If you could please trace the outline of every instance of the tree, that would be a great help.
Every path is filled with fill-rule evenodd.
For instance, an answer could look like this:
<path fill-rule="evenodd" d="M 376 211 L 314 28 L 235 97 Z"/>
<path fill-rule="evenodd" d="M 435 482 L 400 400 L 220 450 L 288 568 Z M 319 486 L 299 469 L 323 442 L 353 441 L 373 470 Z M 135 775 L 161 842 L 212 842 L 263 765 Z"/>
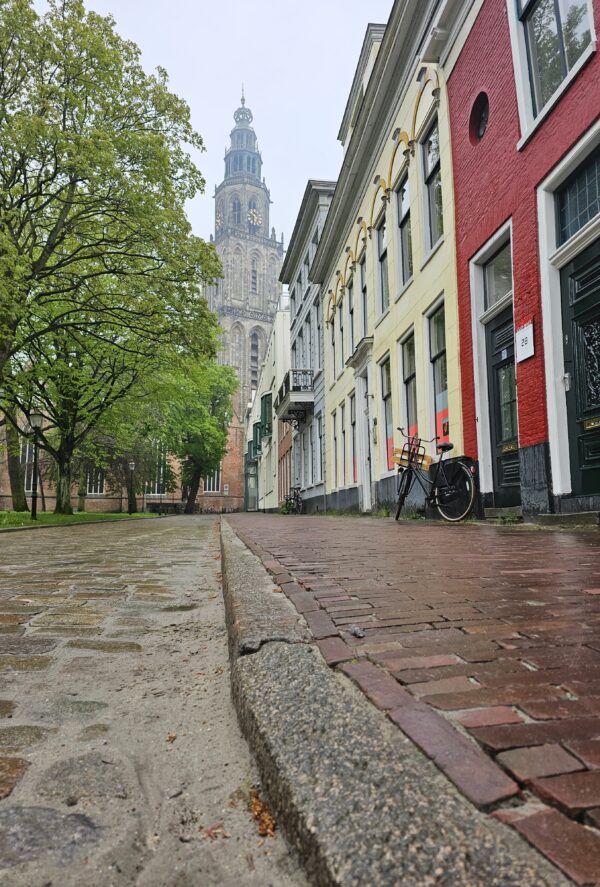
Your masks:
<path fill-rule="evenodd" d="M 138 47 L 116 35 L 113 19 L 85 11 L 82 0 L 50 0 L 48 13 L 40 18 L 29 0 L 6 0 L 0 6 L 0 370 L 0 379 L 12 356 L 49 333 L 87 330 L 103 339 L 108 324 L 111 344 L 119 346 L 118 332 L 133 332 L 156 348 L 172 342 L 199 355 L 212 351 L 214 329 L 199 285 L 213 282 L 221 267 L 213 246 L 192 235 L 183 203 L 204 188 L 204 180 L 185 148 L 203 149 L 201 137 L 192 129 L 188 105 L 168 91 L 166 73 L 161 69 L 149 77 L 140 66 Z"/>
<path fill-rule="evenodd" d="M 191 126 L 188 106 L 168 91 L 165 71 L 146 76 L 139 63 L 139 49 L 115 34 L 113 19 L 86 12 L 81 0 L 50 0 L 48 14 L 38 18 L 29 0 L 7 0 L 0 8 L 0 323 L 0 375 L 3 379 L 3 399 L 9 418 L 20 411 L 27 419 L 33 407 L 41 407 L 46 419 L 38 444 L 55 459 L 58 472 L 56 512 L 71 512 L 71 471 L 73 458 L 105 414 L 148 376 L 182 353 L 206 359 L 215 354 L 217 324 L 202 295 L 202 284 L 214 282 L 221 270 L 215 247 L 192 235 L 184 210 L 185 201 L 204 188 L 204 181 L 185 148 L 202 149 L 202 140 Z"/>

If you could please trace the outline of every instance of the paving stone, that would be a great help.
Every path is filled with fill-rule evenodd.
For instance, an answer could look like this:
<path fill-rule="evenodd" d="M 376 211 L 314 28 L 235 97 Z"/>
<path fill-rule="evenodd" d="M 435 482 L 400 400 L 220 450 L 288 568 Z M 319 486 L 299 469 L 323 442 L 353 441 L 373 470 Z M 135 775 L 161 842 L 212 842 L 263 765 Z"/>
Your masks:
<path fill-rule="evenodd" d="M 585 822 L 590 825 L 600 830 L 600 807 L 589 810 L 586 810 L 585 817 Z"/>
<path fill-rule="evenodd" d="M 24 807 L 15 806 L 0 808 L 0 858 L 4 867 L 12 867 L 28 861 L 47 858 L 51 855 L 66 863 L 71 862 L 78 853 L 84 852 L 99 840 L 102 830 L 87 816 L 79 814 L 66 815 L 56 810 L 39 806 Z"/>
<path fill-rule="evenodd" d="M 124 642 L 105 640 L 107 641 L 97 640 L 70 640 L 66 646 L 81 649 L 90 650 L 107 653 L 122 653 L 141 652 L 143 649 L 142 645 L 134 642 Z"/>
<path fill-rule="evenodd" d="M 77 738 L 81 741 L 88 741 L 100 738 L 109 733 L 109 725 L 102 723 L 93 724 L 86 727 L 81 731 Z"/>
<path fill-rule="evenodd" d="M 71 697 L 60 697 L 51 705 L 51 712 L 54 717 L 59 716 L 88 717 L 108 707 L 108 703 L 92 700 L 83 700 Z"/>
<path fill-rule="evenodd" d="M 402 688 L 395 679 L 382 669 L 366 661 L 345 663 L 339 666 L 339 670 L 349 676 L 366 694 L 377 707 L 384 709 L 392 709 L 413 701 L 412 695 Z"/>
<path fill-rule="evenodd" d="M 316 639 L 321 639 L 334 636 L 339 636 L 339 631 L 327 613 L 323 609 L 311 612 L 305 612 L 304 616 L 312 635 Z"/>
<path fill-rule="evenodd" d="M 504 767 L 512 772 L 516 778 L 523 782 L 539 777 L 550 776 L 578 771 L 583 769 L 581 762 L 557 744 L 549 744 L 538 746 L 521 748 L 499 754 L 496 758 Z"/>
<path fill-rule="evenodd" d="M 526 701 L 520 703 L 520 708 L 536 720 L 556 719 L 589 716 L 600 716 L 600 697 L 591 697 L 575 700 L 566 700 L 546 702 L 540 701 Z"/>
<path fill-rule="evenodd" d="M 48 768 L 36 783 L 36 794 L 45 799 L 60 801 L 64 803 L 68 799 L 70 805 L 81 800 L 96 801 L 101 798 L 127 799 L 129 795 L 120 765 L 114 759 L 114 753 L 108 756 L 93 751 L 85 755 L 60 761 Z"/>
<path fill-rule="evenodd" d="M 370 655 L 370 658 L 385 665 L 389 670 L 395 673 L 411 669 L 435 669 L 445 666 L 451 666 L 460 662 L 457 656 L 451 655 L 418 656 L 408 657 L 392 653 L 388 654 L 383 653 Z"/>
<path fill-rule="evenodd" d="M 30 619 L 29 615 L 7 614 L 0 613 L 0 625 L 9 625 L 25 623 Z"/>
<path fill-rule="evenodd" d="M 579 719 L 567 719 L 559 721 L 552 721 L 501 726 L 485 727 L 473 730 L 473 735 L 480 741 L 491 748 L 498 751 L 519 747 L 538 745 L 556 742 L 564 742 L 568 744 L 575 740 L 600 738 L 600 719 L 594 718 L 583 718 Z"/>
<path fill-rule="evenodd" d="M 14 701 L 0 699 L 0 717 L 11 717 L 15 709 L 16 705 Z"/>
<path fill-rule="evenodd" d="M 600 834 L 573 821 L 556 810 L 548 810 L 517 820 L 513 824 L 516 829 L 579 885 L 597 884 L 600 870 Z"/>
<path fill-rule="evenodd" d="M 516 795 L 519 790 L 517 784 L 511 779 L 474 743 L 462 735 L 446 720 L 423 703 L 412 703 L 403 706 L 390 713 L 390 717 L 446 774 L 469 799 L 478 805 L 485 807 Z"/>
<path fill-rule="evenodd" d="M 497 706 L 488 708 L 474 709 L 462 713 L 457 718 L 458 722 L 468 728 L 472 728 L 502 724 L 520 723 L 523 719 L 514 709 L 504 706 Z"/>
<path fill-rule="evenodd" d="M 410 689 L 413 694 L 418 697 L 427 697 L 426 701 L 431 701 L 427 698 L 435 695 L 459 692 L 469 692 L 481 689 L 481 685 L 473 682 L 467 677 L 463 676 L 457 676 L 419 683 L 414 683 L 410 684 Z"/>
<path fill-rule="evenodd" d="M 326 662 L 331 665 L 346 661 L 351 660 L 357 657 L 357 651 L 350 647 L 340 638 L 327 638 L 322 640 L 317 640 L 317 645 Z"/>
<path fill-rule="evenodd" d="M 564 809 L 571 814 L 575 814 L 586 808 L 600 806 L 600 771 L 596 770 L 592 771 L 584 771 L 534 780 L 532 786 L 539 795 Z"/>
<path fill-rule="evenodd" d="M 568 749 L 570 750 L 582 760 L 589 769 L 600 769 L 600 739 L 597 740 L 592 740 L 570 741 L 565 743 Z"/>
<path fill-rule="evenodd" d="M 56 648 L 58 642 L 49 638 L 30 637 L 22 638 L 6 637 L 0 636 L 0 654 L 17 654 L 21 656 L 29 654 L 38 654 L 50 652 Z"/>
<path fill-rule="evenodd" d="M 6 751 L 14 752 L 26 749 L 38 743 L 56 730 L 49 729 L 38 726 L 20 725 L 0 728 L 0 748 Z"/>
<path fill-rule="evenodd" d="M 0 756 L 0 799 L 3 799 L 10 795 L 15 786 L 26 770 L 30 763 L 22 758 Z"/>
<path fill-rule="evenodd" d="M 25 630 L 24 626 L 20 624 L 0 624 L 0 635 L 23 635 Z"/>
<path fill-rule="evenodd" d="M 47 669 L 52 663 L 51 657 L 34 655 L 27 656 L 7 655 L 0 655 L 0 671 L 12 670 L 21 672 L 34 671 L 41 671 Z"/>

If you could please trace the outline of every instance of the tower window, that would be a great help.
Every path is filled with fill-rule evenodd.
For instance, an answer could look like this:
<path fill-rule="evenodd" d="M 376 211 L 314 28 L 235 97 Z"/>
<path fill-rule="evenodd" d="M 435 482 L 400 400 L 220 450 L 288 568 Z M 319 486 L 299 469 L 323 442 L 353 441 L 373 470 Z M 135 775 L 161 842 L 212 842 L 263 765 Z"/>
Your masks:
<path fill-rule="evenodd" d="M 253 333 L 251 336 L 250 345 L 250 386 L 252 391 L 256 391 L 258 386 L 259 360 L 259 338 L 257 333 Z"/>
<path fill-rule="evenodd" d="M 254 257 L 251 264 L 251 289 L 252 293 L 257 293 L 258 289 L 258 274 L 257 261 Z"/>
<path fill-rule="evenodd" d="M 234 225 L 241 225 L 241 204 L 239 199 L 236 195 L 232 201 L 232 220 Z"/>

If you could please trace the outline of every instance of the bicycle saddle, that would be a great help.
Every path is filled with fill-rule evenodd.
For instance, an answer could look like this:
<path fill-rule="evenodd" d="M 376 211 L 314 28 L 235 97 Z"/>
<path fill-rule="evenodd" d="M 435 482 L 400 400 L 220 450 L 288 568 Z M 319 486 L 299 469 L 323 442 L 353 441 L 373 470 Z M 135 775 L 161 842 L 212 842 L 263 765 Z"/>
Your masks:
<path fill-rule="evenodd" d="M 442 443 L 437 445 L 437 450 L 442 453 L 450 451 L 455 447 L 452 443 Z"/>

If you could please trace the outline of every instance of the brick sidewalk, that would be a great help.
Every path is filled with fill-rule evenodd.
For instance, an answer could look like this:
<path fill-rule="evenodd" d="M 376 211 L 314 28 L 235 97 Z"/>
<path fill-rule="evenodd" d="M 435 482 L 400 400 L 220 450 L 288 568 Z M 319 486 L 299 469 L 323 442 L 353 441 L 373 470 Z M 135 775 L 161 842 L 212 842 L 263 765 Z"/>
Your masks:
<path fill-rule="evenodd" d="M 579 884 L 600 883 L 600 531 L 570 533 L 480 526 L 454 526 L 353 518 L 236 515 L 227 519 L 257 554 L 304 616 L 326 661 L 349 676 L 446 774 L 470 800 L 515 828 Z"/>

